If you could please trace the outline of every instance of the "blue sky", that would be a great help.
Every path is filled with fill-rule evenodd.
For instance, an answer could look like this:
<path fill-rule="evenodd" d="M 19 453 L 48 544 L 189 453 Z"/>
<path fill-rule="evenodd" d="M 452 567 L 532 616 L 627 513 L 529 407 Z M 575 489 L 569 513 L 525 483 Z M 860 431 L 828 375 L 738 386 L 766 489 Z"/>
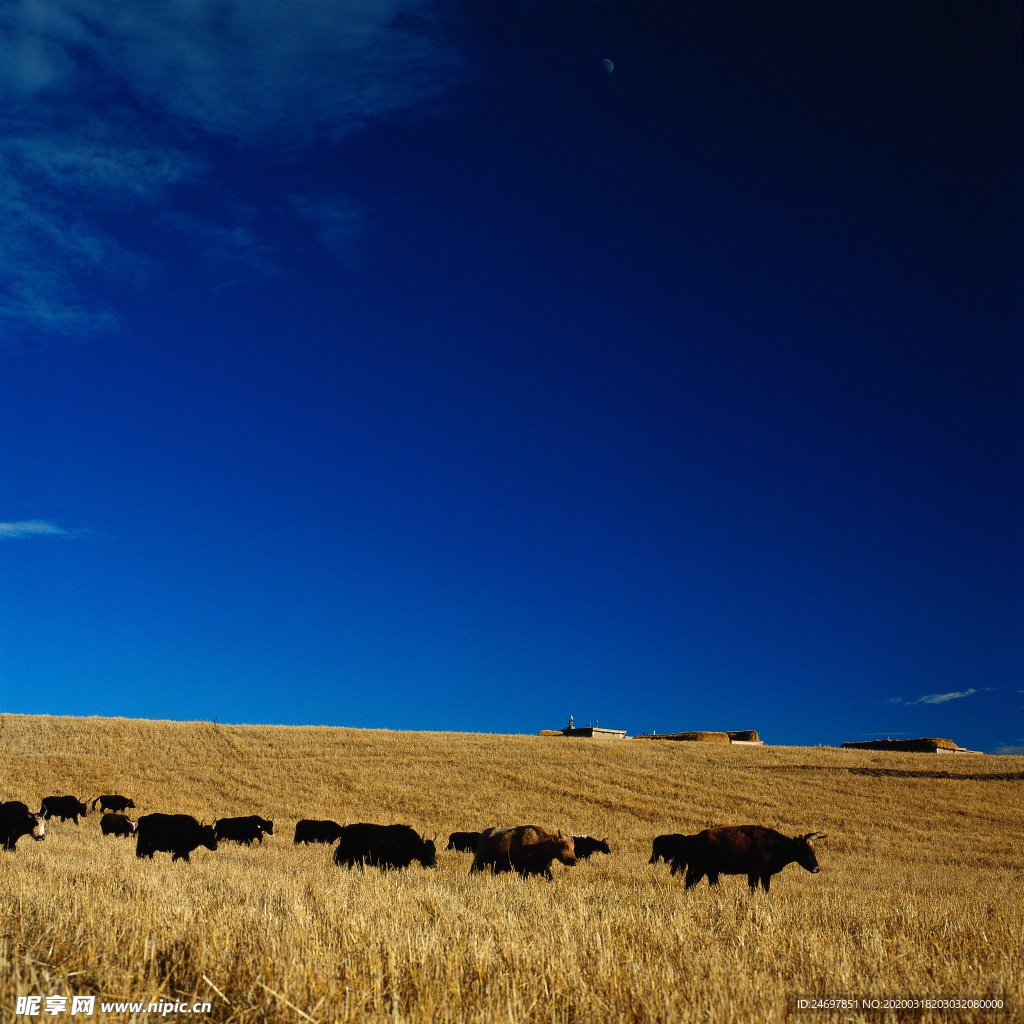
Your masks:
<path fill-rule="evenodd" d="M 1022 142 L 1020 17 L 1013 5 L 666 3 L 221 0 L 217 3 L 11 0 L 0 5 L 0 433 L 0 693 L 4 711 L 523 733 L 588 720 L 632 732 L 756 728 L 769 743 L 812 744 L 885 736 L 941 735 L 984 751 L 1024 749 L 1024 572 L 1021 403 Z"/>

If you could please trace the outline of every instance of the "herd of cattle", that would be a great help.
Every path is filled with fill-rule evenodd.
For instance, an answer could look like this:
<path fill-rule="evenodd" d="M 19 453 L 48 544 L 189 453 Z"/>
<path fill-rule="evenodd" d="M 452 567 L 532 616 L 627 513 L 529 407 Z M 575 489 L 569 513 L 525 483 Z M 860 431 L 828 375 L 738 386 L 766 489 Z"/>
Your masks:
<path fill-rule="evenodd" d="M 812 843 L 825 836 L 818 832 L 791 837 L 761 825 L 714 827 L 692 835 L 668 834 L 654 838 L 649 864 L 670 863 L 672 875 L 685 871 L 686 890 L 707 877 L 709 885 L 718 885 L 719 875 L 746 875 L 752 893 L 760 884 L 768 893 L 771 877 L 793 862 L 813 873 L 820 871 Z M 215 852 L 219 842 L 262 843 L 264 835 L 274 835 L 273 822 L 255 815 L 217 819 L 211 826 L 186 814 L 150 813 L 132 821 L 125 812 L 136 807 L 131 799 L 118 795 L 102 795 L 91 802 L 102 810 L 101 831 L 106 836 L 136 837 L 136 856 L 152 858 L 155 852 L 169 852 L 174 860 L 190 861 L 190 854 L 201 846 Z M 469 873 L 481 872 L 489 866 L 494 874 L 515 871 L 522 876 L 541 875 L 552 880 L 551 865 L 556 860 L 569 867 L 597 853 L 611 854 L 608 842 L 584 835 L 553 833 L 533 824 L 508 828 L 492 827 L 479 832 L 453 832 L 446 849 L 474 854 Z M 303 820 L 296 824 L 293 843 L 337 844 L 332 855 L 335 865 L 350 867 L 370 865 L 382 869 L 408 868 L 415 860 L 425 868 L 437 867 L 436 844 L 409 826 L 362 823 L 342 825 L 330 820 Z M 37 841 L 45 839 L 46 820 L 59 818 L 63 822 L 87 816 L 87 805 L 73 796 L 45 797 L 37 814 L 20 800 L 0 804 L 0 840 L 5 850 L 14 851 L 19 837 L 30 835 Z"/>

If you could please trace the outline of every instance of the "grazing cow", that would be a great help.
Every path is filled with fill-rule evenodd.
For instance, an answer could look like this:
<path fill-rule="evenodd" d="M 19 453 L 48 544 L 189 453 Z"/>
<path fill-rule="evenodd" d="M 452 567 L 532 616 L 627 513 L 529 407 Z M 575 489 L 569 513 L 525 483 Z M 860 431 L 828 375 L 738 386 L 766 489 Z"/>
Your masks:
<path fill-rule="evenodd" d="M 666 863 L 670 863 L 680 855 L 688 846 L 688 841 L 693 837 L 680 834 L 666 834 L 657 836 L 652 842 L 652 854 L 648 864 L 656 864 L 663 859 Z M 685 867 L 685 856 L 683 858 Z"/>
<path fill-rule="evenodd" d="M 450 835 L 446 849 L 461 852 L 475 852 L 479 840 L 482 833 L 478 831 L 476 832 L 455 832 Z"/>
<path fill-rule="evenodd" d="M 85 803 L 81 802 L 75 796 L 49 796 L 43 799 L 39 815 L 47 817 L 60 818 L 62 822 L 72 817 L 77 827 L 79 816 L 83 817 L 87 816 L 87 807 Z"/>
<path fill-rule="evenodd" d="M 223 818 L 216 821 L 214 827 L 215 833 L 218 841 L 231 840 L 251 846 L 254 840 L 262 844 L 263 834 L 273 835 L 273 822 L 255 815 L 237 817 Z"/>
<path fill-rule="evenodd" d="M 602 853 L 610 855 L 611 851 L 606 838 L 602 840 L 597 839 L 588 835 L 580 835 L 572 834 L 572 840 L 576 857 L 588 860 L 593 853 Z"/>
<path fill-rule="evenodd" d="M 100 806 L 100 809 L 104 811 L 123 812 L 129 809 L 135 809 L 136 805 L 132 799 L 121 795 L 112 794 L 97 796 L 91 803 L 92 810 L 96 810 L 97 802 Z"/>
<path fill-rule="evenodd" d="M 101 831 L 103 835 L 111 835 L 123 837 L 129 837 L 135 834 L 137 830 L 137 823 L 132 821 L 126 815 L 115 813 L 105 813 L 101 819 Z"/>
<path fill-rule="evenodd" d="M 321 843 L 332 844 L 342 835 L 342 826 L 332 820 L 318 820 L 304 819 L 297 822 L 295 829 L 294 844 L 302 843 L 306 844 L 313 843 Z"/>
<path fill-rule="evenodd" d="M 495 874 L 514 870 L 524 877 L 531 874 L 542 874 L 552 881 L 550 865 L 555 859 L 570 867 L 577 863 L 572 838 L 564 836 L 561 831 L 555 835 L 538 826 L 524 825 L 511 828 L 489 828 L 482 833 L 470 872 L 483 871 L 489 864 Z"/>
<path fill-rule="evenodd" d="M 751 892 L 755 892 L 759 881 L 767 894 L 770 888 L 770 878 L 788 864 L 796 862 L 813 874 L 820 870 L 811 842 L 825 836 L 819 832 L 789 838 L 773 829 L 752 825 L 719 827 L 705 830 L 691 837 L 684 857 L 687 864 L 685 886 L 689 890 L 706 875 L 710 885 L 718 885 L 719 874 L 746 874 Z M 673 873 L 683 868 L 678 857 L 673 863 Z"/>
<path fill-rule="evenodd" d="M 365 863 L 385 869 L 394 868 L 407 868 L 414 860 L 419 861 L 424 868 L 432 868 L 437 866 L 435 842 L 418 834 L 412 827 L 405 825 L 383 825 L 364 823 L 343 826 L 333 858 L 336 865 L 346 864 L 350 869 L 357 864 L 362 868 Z"/>
<path fill-rule="evenodd" d="M 136 824 L 137 839 L 136 856 L 153 858 L 154 851 L 170 852 L 173 861 L 180 859 L 190 862 L 190 853 L 201 845 L 214 852 L 218 845 L 213 826 L 200 823 L 191 815 L 155 813 L 140 817 Z"/>
<path fill-rule="evenodd" d="M 46 814 L 33 815 L 25 803 L 18 801 L 9 801 L 0 804 L 0 843 L 6 851 L 15 851 L 17 842 L 23 835 L 31 835 L 35 841 L 45 840 L 45 822 Z"/>

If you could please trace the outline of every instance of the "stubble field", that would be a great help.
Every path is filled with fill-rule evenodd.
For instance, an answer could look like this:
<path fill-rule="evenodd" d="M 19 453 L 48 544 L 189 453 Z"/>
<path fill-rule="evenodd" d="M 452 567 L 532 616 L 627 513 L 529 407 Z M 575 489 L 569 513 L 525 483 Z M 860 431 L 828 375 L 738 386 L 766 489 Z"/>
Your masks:
<path fill-rule="evenodd" d="M 127 793 L 141 814 L 161 811 L 207 818 L 256 813 L 275 821 L 275 835 L 250 848 L 231 843 L 193 853 L 191 864 L 135 859 L 133 841 L 101 836 L 96 812 L 78 824 L 51 822 L 45 843 L 22 838 L 15 854 L 0 853 L 0 1018 L 13 1020 L 17 996 L 93 995 L 99 1000 L 209 1002 L 214 1021 L 716 1022 L 893 1020 L 893 1013 L 797 1012 L 796 999 L 827 995 L 863 998 L 997 998 L 1009 1007 L 1001 1017 L 966 1009 L 926 1010 L 913 1020 L 1014 1022 L 1024 1016 L 1024 855 L 1020 843 L 1024 758 L 910 755 L 815 748 L 752 748 L 650 741 L 593 741 L 550 738 L 3 715 L 0 719 L 1 797 L 38 805 L 47 794 Z M 792 864 L 773 880 L 771 894 L 749 895 L 744 876 L 685 892 L 680 877 L 648 864 L 653 836 L 742 822 L 766 825 L 789 834 L 822 831 L 817 876 Z M 443 851 L 449 832 L 523 823 L 609 838 L 613 853 L 572 868 L 553 865 L 554 880 L 469 874 L 470 855 Z M 409 824 L 438 840 L 438 867 L 385 873 L 337 869 L 326 846 L 294 847 L 294 822 L 304 817 Z M 108 1019 L 153 1020 L 144 1010 L 108 1015 Z"/>

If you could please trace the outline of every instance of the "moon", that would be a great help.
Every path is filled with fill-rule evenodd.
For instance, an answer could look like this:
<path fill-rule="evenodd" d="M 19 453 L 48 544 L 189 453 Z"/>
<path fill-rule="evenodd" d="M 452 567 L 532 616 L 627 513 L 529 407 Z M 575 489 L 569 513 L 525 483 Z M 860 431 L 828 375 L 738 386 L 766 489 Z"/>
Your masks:
<path fill-rule="evenodd" d="M 607 73 L 611 74 L 614 69 L 614 64 L 612 60 L 608 59 L 604 59 L 602 63 Z"/>

